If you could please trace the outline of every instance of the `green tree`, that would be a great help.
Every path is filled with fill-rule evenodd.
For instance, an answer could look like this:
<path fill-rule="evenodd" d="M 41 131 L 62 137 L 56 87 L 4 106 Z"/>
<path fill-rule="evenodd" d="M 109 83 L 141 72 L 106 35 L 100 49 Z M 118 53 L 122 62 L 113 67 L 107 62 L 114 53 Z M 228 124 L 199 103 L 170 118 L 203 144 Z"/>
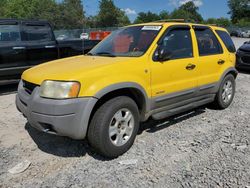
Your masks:
<path fill-rule="evenodd" d="M 176 9 L 171 13 L 170 18 L 173 19 L 186 19 L 190 20 L 195 21 L 193 20 L 192 19 L 192 14 L 182 9 Z"/>
<path fill-rule="evenodd" d="M 61 5 L 60 10 L 61 8 L 61 18 L 60 20 L 62 21 L 59 26 L 60 27 L 66 29 L 78 29 L 83 28 L 84 22 L 84 15 L 83 6 L 81 0 L 64 0 Z"/>
<path fill-rule="evenodd" d="M 227 27 L 231 25 L 232 24 L 230 20 L 228 18 L 224 18 L 223 17 L 219 18 L 215 19 L 217 18 L 209 18 L 205 21 L 203 22 L 206 24 L 214 24 L 220 26 Z"/>
<path fill-rule="evenodd" d="M 118 26 L 123 26 L 131 24 L 131 23 L 128 17 L 123 10 L 119 10 L 118 13 L 119 11 L 118 22 Z"/>
<path fill-rule="evenodd" d="M 57 29 L 62 29 L 62 28 L 66 29 L 83 28 L 84 13 L 82 4 L 80 0 L 64 0 L 60 3 L 56 0 L 0 0 L 1 4 L 0 13 L 1 18 L 5 18 L 28 19 L 34 19 L 47 20 Z"/>
<path fill-rule="evenodd" d="M 189 17 L 184 17 L 187 19 L 189 19 L 193 21 L 197 21 L 199 22 L 203 21 L 203 20 L 202 16 L 198 13 L 199 8 L 196 6 L 195 5 L 193 2 L 194 1 L 190 1 L 184 4 L 179 7 L 179 10 L 182 10 L 188 13 L 189 14 L 185 14 L 185 15 L 189 15 Z"/>
<path fill-rule="evenodd" d="M 87 28 L 96 28 L 97 26 L 97 17 L 95 16 L 88 16 L 90 17 L 86 17 L 85 20 L 84 27 Z"/>
<path fill-rule="evenodd" d="M 143 12 L 138 13 L 138 15 L 134 23 L 143 23 L 156 21 L 161 19 L 159 15 L 156 14 L 149 11 L 147 13 Z"/>
<path fill-rule="evenodd" d="M 170 17 L 169 12 L 165 11 L 161 11 L 159 15 L 159 18 L 162 20 L 169 19 Z"/>
<path fill-rule="evenodd" d="M 0 3 L 0 18 L 4 17 L 5 13 L 5 10 L 6 0 L 1 0 Z"/>
<path fill-rule="evenodd" d="M 101 0 L 99 3 L 99 12 L 96 18 L 97 18 L 97 26 L 100 27 L 113 27 L 122 26 L 130 23 L 130 22 L 125 12 L 115 6 L 113 0 Z"/>
<path fill-rule="evenodd" d="M 237 23 L 240 20 L 250 21 L 250 4 L 249 0 L 228 0 L 228 5 L 230 9 L 229 15 L 230 13 L 231 17 L 233 23 Z"/>

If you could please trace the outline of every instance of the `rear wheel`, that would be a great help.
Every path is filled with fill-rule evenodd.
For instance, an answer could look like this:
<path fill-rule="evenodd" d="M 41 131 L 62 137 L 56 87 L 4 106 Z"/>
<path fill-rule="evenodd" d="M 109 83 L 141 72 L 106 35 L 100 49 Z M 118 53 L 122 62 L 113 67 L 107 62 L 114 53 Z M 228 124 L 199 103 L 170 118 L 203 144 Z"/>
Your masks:
<path fill-rule="evenodd" d="M 138 108 L 135 102 L 130 98 L 125 96 L 121 96 L 110 100 L 103 104 L 95 113 L 91 121 L 88 133 L 88 140 L 90 144 L 95 150 L 97 152 L 102 155 L 106 157 L 112 158 L 117 157 L 122 154 L 126 152 L 132 145 L 134 141 L 138 131 L 139 125 L 139 115 Z"/>
<path fill-rule="evenodd" d="M 215 99 L 214 103 L 213 103 L 216 108 L 223 109 L 227 108 L 232 103 L 235 93 L 235 77 L 232 75 L 230 74 L 226 76 L 222 82 L 218 92 Z"/>

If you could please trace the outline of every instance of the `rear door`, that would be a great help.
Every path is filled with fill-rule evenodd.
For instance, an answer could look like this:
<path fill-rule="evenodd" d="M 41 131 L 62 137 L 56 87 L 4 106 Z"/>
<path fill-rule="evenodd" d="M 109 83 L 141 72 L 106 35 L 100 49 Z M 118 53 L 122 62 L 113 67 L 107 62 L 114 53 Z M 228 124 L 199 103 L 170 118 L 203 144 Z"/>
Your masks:
<path fill-rule="evenodd" d="M 27 66 L 26 57 L 26 48 L 24 43 L 22 40 L 22 35 L 20 31 L 20 26 L 18 22 L 16 21 L 0 21 L 0 76 L 7 75 L 16 74 L 18 69 L 21 67 Z"/>
<path fill-rule="evenodd" d="M 206 26 L 193 26 L 195 33 L 197 41 L 198 48 L 199 54 L 197 67 L 199 71 L 199 75 L 198 84 L 200 86 L 205 86 L 203 87 L 210 86 L 211 84 L 215 84 L 220 80 L 221 74 L 225 68 L 226 63 L 229 59 L 228 55 L 223 52 L 223 49 L 218 39 L 213 30 Z"/>
<path fill-rule="evenodd" d="M 49 61 L 53 60 L 58 58 L 58 50 L 56 41 L 53 33 L 51 28 L 49 24 L 45 22 L 44 23 L 36 22 L 22 22 L 22 30 L 24 34 L 24 38 L 26 45 L 26 49 L 28 61 L 29 66 L 30 65 L 35 65 Z"/>

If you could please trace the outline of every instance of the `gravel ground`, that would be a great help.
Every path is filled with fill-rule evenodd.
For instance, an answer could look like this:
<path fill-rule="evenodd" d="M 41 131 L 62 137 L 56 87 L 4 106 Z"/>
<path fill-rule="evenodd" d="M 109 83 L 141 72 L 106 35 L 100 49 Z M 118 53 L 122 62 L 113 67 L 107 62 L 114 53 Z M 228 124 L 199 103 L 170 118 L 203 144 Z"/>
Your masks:
<path fill-rule="evenodd" d="M 8 86 L 0 86 L 0 187 L 115 187 L 212 187 L 250 187 L 250 90 L 250 73 L 240 73 L 237 80 L 237 90 L 234 102 L 228 109 L 221 111 L 214 110 L 203 107 L 169 119 L 160 121 L 150 121 L 141 125 L 141 129 L 133 146 L 125 155 L 113 160 L 107 160 L 92 152 L 88 145 L 85 141 L 76 141 L 66 138 L 40 133 L 28 125 L 26 119 L 15 109 L 15 93 L 16 85 Z M 8 169 L 27 159 L 32 163 L 25 172 L 15 175 L 8 173 Z M 236 41 L 237 48 L 243 41 Z"/>

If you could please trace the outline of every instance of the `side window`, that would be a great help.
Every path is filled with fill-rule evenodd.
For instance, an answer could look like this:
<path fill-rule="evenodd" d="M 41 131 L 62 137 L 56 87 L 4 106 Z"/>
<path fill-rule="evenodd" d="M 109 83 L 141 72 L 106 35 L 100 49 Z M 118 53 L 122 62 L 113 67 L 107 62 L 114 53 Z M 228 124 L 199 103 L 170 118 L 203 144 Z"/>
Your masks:
<path fill-rule="evenodd" d="M 236 52 L 236 49 L 234 44 L 231 38 L 227 32 L 219 30 L 216 30 L 216 32 L 219 36 L 227 48 L 229 52 L 233 53 Z"/>
<path fill-rule="evenodd" d="M 208 28 L 206 29 L 195 29 L 195 32 L 198 44 L 199 51 L 199 55 L 201 56 L 210 55 L 220 54 L 223 53 L 222 48 L 218 40 L 213 32 Z"/>
<path fill-rule="evenodd" d="M 3 42 L 8 42 L 21 41 L 21 39 L 19 25 L 14 25 L 0 24 L 0 41 Z"/>
<path fill-rule="evenodd" d="M 188 58 L 193 57 L 193 50 L 191 34 L 189 29 L 177 28 L 179 29 L 175 29 L 171 30 L 164 35 L 162 39 L 161 46 L 162 47 L 166 49 L 171 55 L 171 59 L 173 59 Z"/>
<path fill-rule="evenodd" d="M 23 26 L 24 34 L 26 41 L 51 41 L 53 38 L 52 32 L 50 27 L 48 26 L 50 25 L 40 25 L 26 24 Z"/>

